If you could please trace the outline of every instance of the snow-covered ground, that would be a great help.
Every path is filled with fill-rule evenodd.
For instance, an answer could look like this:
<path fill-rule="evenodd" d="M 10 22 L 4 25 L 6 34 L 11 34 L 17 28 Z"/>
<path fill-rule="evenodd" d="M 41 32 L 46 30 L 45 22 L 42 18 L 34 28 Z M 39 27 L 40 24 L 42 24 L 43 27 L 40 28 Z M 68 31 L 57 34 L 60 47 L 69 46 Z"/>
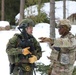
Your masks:
<path fill-rule="evenodd" d="M 6 75 L 4 74 L 9 75 L 9 63 L 8 58 L 6 52 L 6 45 L 8 41 L 15 33 L 19 33 L 20 32 L 16 29 L 16 30 L 2 31 L 0 31 L 0 50 L 1 48 L 0 53 L 0 68 L 1 66 L 0 70 L 0 74 Z M 39 41 L 38 38 L 42 36 L 47 37 L 49 37 L 49 24 L 45 23 L 39 23 L 39 24 L 35 26 L 33 30 L 33 34 L 38 41 Z M 41 47 L 42 47 L 42 51 L 46 51 L 44 52 L 43 53 L 41 59 L 36 62 L 41 62 L 45 64 L 46 65 L 50 64 L 50 60 L 48 60 L 47 56 L 49 56 L 51 52 L 51 50 L 48 45 L 47 43 L 40 43 Z M 76 32 L 75 31 L 76 27 L 74 24 L 71 31 L 71 33 L 72 31 L 74 35 Z M 59 36 L 57 29 L 56 30 L 56 37 L 60 37 Z M 37 75 L 40 75 L 38 72 Z"/>

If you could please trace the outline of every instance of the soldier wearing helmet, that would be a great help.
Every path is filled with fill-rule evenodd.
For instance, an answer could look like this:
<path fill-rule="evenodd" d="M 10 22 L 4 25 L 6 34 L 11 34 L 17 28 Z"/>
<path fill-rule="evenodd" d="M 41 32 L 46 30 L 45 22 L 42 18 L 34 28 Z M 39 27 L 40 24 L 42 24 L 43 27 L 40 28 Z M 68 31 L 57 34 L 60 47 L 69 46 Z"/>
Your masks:
<path fill-rule="evenodd" d="M 58 26 L 63 26 L 64 25 L 68 27 L 70 31 L 71 27 L 71 25 L 69 20 L 67 19 L 62 19 L 64 20 L 60 20 Z"/>
<path fill-rule="evenodd" d="M 7 44 L 6 53 L 7 51 L 9 61 L 10 63 L 10 74 L 17 75 L 33 75 L 33 71 L 35 67 L 35 62 L 40 59 L 40 58 L 42 55 L 41 46 L 40 45 L 32 34 L 33 28 L 33 26 L 35 26 L 34 22 L 30 19 L 25 19 L 21 21 L 18 28 L 19 29 L 21 33 L 20 34 L 16 34 L 11 38 L 10 39 L 8 43 Z"/>
<path fill-rule="evenodd" d="M 41 37 L 38 39 L 42 40 L 39 42 L 50 42 L 52 51 L 50 57 L 48 57 L 51 61 L 50 69 L 48 75 L 72 75 L 73 69 L 74 71 L 74 66 L 73 66 L 75 61 L 75 57 L 76 45 L 76 40 L 74 36 L 70 31 L 71 29 L 71 25 L 69 21 L 70 20 L 64 19 L 62 20 L 60 20 L 58 25 L 58 29 L 59 33 L 61 36 L 60 38 L 55 38 L 57 39 L 53 38 L 55 39 L 45 37 Z"/>

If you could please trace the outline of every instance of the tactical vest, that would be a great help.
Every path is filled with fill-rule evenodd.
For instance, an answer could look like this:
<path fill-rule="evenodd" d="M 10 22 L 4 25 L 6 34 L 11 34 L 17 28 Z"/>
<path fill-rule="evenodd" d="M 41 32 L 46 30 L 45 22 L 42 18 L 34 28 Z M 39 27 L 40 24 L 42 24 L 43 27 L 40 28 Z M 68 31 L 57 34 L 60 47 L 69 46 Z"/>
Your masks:
<path fill-rule="evenodd" d="M 30 47 L 30 51 L 33 55 L 34 53 L 35 47 L 34 46 L 34 42 L 33 44 L 34 40 L 33 36 L 28 36 L 28 39 L 24 39 L 24 37 L 23 36 L 19 34 L 14 34 L 18 37 L 17 41 L 18 39 L 18 44 L 17 42 L 16 48 L 19 47 L 23 49 L 23 48 Z M 28 58 L 32 55 L 28 55 L 24 56 L 23 54 L 20 54 L 16 55 L 10 55 L 8 56 L 9 58 L 10 63 L 19 63 L 20 62 L 24 59 L 28 60 Z"/>

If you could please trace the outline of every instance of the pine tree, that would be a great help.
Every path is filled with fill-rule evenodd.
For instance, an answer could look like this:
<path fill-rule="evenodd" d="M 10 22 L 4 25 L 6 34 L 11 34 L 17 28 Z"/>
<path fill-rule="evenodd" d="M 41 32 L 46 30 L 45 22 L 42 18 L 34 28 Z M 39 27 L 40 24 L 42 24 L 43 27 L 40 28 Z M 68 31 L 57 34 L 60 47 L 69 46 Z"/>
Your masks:
<path fill-rule="evenodd" d="M 37 67 L 36 70 L 38 73 L 39 71 L 41 75 L 48 75 L 48 71 L 50 67 L 49 66 L 51 65 L 46 65 L 42 63 L 37 63 Z"/>

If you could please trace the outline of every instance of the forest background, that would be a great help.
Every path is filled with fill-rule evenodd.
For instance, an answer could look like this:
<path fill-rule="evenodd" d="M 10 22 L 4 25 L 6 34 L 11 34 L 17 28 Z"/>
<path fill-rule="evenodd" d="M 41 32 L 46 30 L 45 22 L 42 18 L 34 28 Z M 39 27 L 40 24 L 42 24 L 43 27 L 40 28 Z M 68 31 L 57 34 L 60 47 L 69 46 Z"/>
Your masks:
<path fill-rule="evenodd" d="M 20 0 L 4 0 L 4 16 L 5 14 L 4 19 L 5 21 L 9 21 L 11 25 L 15 25 L 15 17 L 20 11 Z M 29 6 L 38 4 L 39 2 L 42 3 L 50 2 L 50 0 L 25 0 L 25 8 L 29 7 Z M 1 19 L 1 1 L 3 0 L 0 0 L 0 21 Z M 59 0 L 54 0 L 57 1 L 61 1 Z"/>

